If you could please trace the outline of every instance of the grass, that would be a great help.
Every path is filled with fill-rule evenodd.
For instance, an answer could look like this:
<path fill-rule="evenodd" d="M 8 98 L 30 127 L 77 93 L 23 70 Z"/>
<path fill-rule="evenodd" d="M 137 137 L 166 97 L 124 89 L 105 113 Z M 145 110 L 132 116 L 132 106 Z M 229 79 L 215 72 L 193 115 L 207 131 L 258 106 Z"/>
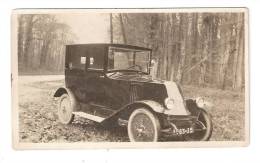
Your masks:
<path fill-rule="evenodd" d="M 225 140 L 234 141 L 241 141 L 245 139 L 245 97 L 243 92 L 236 92 L 228 90 L 224 90 L 208 88 L 200 88 L 192 86 L 183 86 L 184 97 L 196 97 L 200 96 L 205 98 L 205 99 L 212 104 L 212 107 L 205 109 L 210 113 L 212 117 L 213 123 L 213 132 L 211 140 L 221 141 Z"/>

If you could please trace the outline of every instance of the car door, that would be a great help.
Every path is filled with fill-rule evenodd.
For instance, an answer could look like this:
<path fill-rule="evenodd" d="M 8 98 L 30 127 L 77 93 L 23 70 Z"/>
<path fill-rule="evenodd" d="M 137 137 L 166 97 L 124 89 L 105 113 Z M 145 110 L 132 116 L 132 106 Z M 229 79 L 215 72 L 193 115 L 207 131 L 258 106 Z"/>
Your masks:
<path fill-rule="evenodd" d="M 103 91 L 102 90 L 102 84 L 101 84 L 103 79 L 102 79 L 104 72 L 104 55 L 102 49 L 103 48 L 91 47 L 93 48 L 88 48 L 88 50 L 86 52 L 86 72 L 84 78 L 84 83 L 85 99 L 85 103 L 94 103 L 99 104 L 102 98 L 103 98 L 102 95 Z"/>
<path fill-rule="evenodd" d="M 86 56 L 87 56 L 86 61 L 87 59 L 86 68 L 86 73 L 84 77 L 85 84 L 84 82 L 85 101 L 84 102 L 86 106 L 84 107 L 83 111 L 89 114 L 106 118 L 114 112 L 110 110 L 108 102 L 110 100 L 107 98 L 106 91 L 107 87 L 106 86 L 106 80 L 104 72 L 104 52 L 100 49 L 89 49 Z"/>

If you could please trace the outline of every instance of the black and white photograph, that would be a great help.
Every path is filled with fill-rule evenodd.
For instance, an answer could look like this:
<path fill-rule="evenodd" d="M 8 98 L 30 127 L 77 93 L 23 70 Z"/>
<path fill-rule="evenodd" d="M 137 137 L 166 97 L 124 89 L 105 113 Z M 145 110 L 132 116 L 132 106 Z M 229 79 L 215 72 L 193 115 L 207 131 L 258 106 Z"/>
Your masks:
<path fill-rule="evenodd" d="M 244 8 L 174 8 L 170 9 L 19 9 L 13 10 L 12 17 L 12 108 L 13 144 L 16 149 L 55 148 L 97 148 L 189 147 L 247 146 L 249 142 L 249 114 L 248 29 L 248 10 Z"/>

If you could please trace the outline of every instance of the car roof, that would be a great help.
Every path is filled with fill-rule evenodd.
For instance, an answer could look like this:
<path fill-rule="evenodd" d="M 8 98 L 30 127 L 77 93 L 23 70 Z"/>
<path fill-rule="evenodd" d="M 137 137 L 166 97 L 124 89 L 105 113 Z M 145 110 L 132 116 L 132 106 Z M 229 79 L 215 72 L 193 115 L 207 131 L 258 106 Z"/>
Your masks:
<path fill-rule="evenodd" d="M 103 43 L 93 43 L 89 44 L 73 44 L 65 45 L 69 47 L 78 46 L 82 46 L 92 48 L 96 47 L 100 47 L 100 48 L 112 46 L 113 47 L 123 48 L 127 48 L 141 50 L 152 51 L 150 50 L 152 49 L 148 48 L 137 46 L 125 44 L 119 44 Z"/>

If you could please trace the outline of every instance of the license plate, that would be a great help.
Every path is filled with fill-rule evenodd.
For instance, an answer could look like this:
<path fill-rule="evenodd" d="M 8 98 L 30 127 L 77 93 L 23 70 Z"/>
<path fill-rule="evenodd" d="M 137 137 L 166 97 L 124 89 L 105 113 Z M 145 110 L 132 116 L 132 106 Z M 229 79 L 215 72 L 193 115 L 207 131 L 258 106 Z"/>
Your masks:
<path fill-rule="evenodd" d="M 189 134 L 194 133 L 194 129 L 192 128 L 178 128 L 180 129 L 175 129 L 174 128 L 173 133 L 178 135 Z"/>

